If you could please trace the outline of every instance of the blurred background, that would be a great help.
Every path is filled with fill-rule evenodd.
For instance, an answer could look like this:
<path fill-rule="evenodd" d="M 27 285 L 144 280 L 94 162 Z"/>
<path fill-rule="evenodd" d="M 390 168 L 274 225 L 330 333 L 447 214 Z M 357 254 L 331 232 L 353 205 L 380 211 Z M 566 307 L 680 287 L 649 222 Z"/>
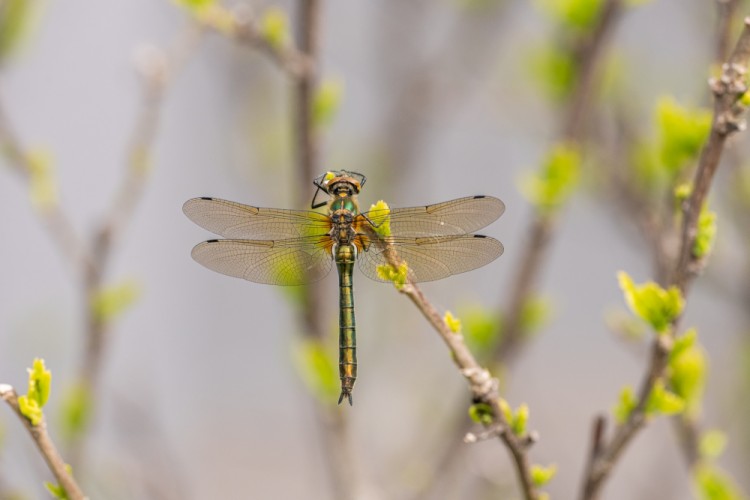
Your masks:
<path fill-rule="evenodd" d="M 90 498 L 236 499 L 277 498 L 455 499 L 521 498 L 507 450 L 495 440 L 462 446 L 471 398 L 442 341 L 404 295 L 354 272 L 360 368 L 353 407 L 335 406 L 337 303 L 335 272 L 313 289 L 318 336 L 308 336 L 310 303 L 289 290 L 229 278 L 206 270 L 190 259 L 191 246 L 212 236 L 182 215 L 182 203 L 195 196 L 213 196 L 259 206 L 307 209 L 314 190 L 299 154 L 299 80 L 277 64 L 299 43 L 302 8 L 294 1 L 218 5 L 211 2 L 2 0 L 0 99 L 4 151 L 0 179 L 0 380 L 24 391 L 31 360 L 42 356 L 53 374 L 53 391 L 45 412 L 52 434 Z M 723 32 L 733 45 L 750 4 L 738 1 L 654 0 L 647 2 L 476 0 L 331 0 L 320 5 L 318 67 L 311 135 L 317 146 L 313 177 L 331 169 L 352 169 L 369 177 L 360 199 L 363 208 L 383 198 L 393 207 L 422 205 L 475 194 L 498 196 L 508 208 L 500 220 L 482 231 L 503 241 L 506 254 L 485 268 L 421 287 L 434 306 L 462 317 L 470 344 L 501 379 L 503 396 L 514 408 L 525 402 L 530 409 L 529 427 L 541 435 L 530 451 L 533 463 L 557 465 L 557 475 L 544 488 L 554 499 L 578 496 L 595 415 L 611 412 L 623 385 L 638 386 L 647 366 L 650 333 L 628 313 L 615 274 L 624 269 L 638 282 L 661 278 L 647 222 L 652 215 L 669 225 L 672 185 L 647 173 L 647 145 L 662 140 L 669 106 L 701 122 L 711 104 L 706 81 L 722 57 Z M 710 197 L 719 230 L 710 261 L 688 297 L 684 326 L 696 326 L 710 368 L 700 409 L 689 417 L 703 430 L 722 429 L 729 445 L 715 463 L 741 488 L 750 489 L 750 408 L 750 309 L 748 135 L 739 133 L 731 141 Z M 635 438 L 614 471 L 603 496 L 610 499 L 708 498 L 691 477 L 671 417 L 659 417 Z M 0 498 L 47 498 L 42 481 L 52 478 L 14 414 L 0 411 Z M 496 359 L 490 355 L 503 336 L 499 313 L 507 320 L 518 298 L 518 274 L 531 252 L 538 254 L 513 347 Z M 558 175 L 558 191 L 541 200 L 538 185 Z M 603 23 L 603 4 L 618 7 Z M 244 22 L 245 32 L 225 25 Z M 695 166 L 693 153 L 683 171 Z"/>

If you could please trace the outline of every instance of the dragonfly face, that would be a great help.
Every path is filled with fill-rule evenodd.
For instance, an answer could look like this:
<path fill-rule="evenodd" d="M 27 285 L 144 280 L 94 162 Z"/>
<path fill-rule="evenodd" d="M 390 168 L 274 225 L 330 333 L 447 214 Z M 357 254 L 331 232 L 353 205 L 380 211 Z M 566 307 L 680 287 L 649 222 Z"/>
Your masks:
<path fill-rule="evenodd" d="M 388 281 L 384 268 L 404 268 L 411 282 L 431 281 L 472 270 L 487 264 L 502 254 L 504 246 L 495 239 L 473 233 L 497 219 L 504 212 L 504 204 L 499 199 L 487 196 L 472 196 L 427 206 L 393 209 L 374 207 L 370 212 L 360 213 L 357 197 L 367 178 L 355 172 L 337 171 L 324 174 L 315 179 L 316 192 L 311 205 L 313 209 L 328 204 L 328 215 L 312 211 L 260 208 L 209 197 L 191 199 L 184 204 L 183 211 L 194 223 L 226 239 L 207 240 L 193 248 L 192 257 L 205 267 L 223 274 L 259 283 L 282 285 L 300 285 L 321 279 L 329 273 L 335 262 L 339 276 L 340 304 L 340 374 L 342 389 L 339 403 L 346 398 L 351 405 L 351 395 L 356 377 L 356 344 L 352 277 L 355 260 L 365 276 L 377 281 Z M 328 195 L 328 202 L 315 204 L 320 191 Z"/>

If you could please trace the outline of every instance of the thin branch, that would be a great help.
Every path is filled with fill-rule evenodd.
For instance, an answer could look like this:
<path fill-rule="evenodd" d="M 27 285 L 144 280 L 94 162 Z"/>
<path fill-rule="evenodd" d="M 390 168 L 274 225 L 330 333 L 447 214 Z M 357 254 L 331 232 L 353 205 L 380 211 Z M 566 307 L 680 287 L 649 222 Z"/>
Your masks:
<path fill-rule="evenodd" d="M 506 362 L 513 359 L 523 344 L 524 338 L 521 326 L 522 311 L 531 297 L 543 270 L 543 265 L 553 236 L 557 221 L 552 215 L 541 211 L 534 214 L 523 247 L 519 253 L 521 261 L 516 267 L 517 271 L 509 288 L 512 294 L 506 305 L 501 307 L 504 312 L 500 339 L 488 357 L 495 362 Z M 570 103 L 561 120 L 560 133 L 560 141 L 581 143 L 585 132 L 584 124 L 595 95 L 592 90 L 608 39 L 615 28 L 623 10 L 623 0 L 607 0 L 590 37 L 582 39 L 573 50 L 580 71 L 571 95 Z M 457 439 L 447 443 L 440 451 L 434 463 L 441 470 L 448 469 L 461 455 L 462 443 Z M 460 426 L 458 434 L 464 433 L 467 425 L 465 418 L 449 418 L 450 423 L 456 423 Z M 414 498 L 424 498 L 427 491 L 418 491 Z M 457 434 L 449 430 L 448 435 Z"/>
<path fill-rule="evenodd" d="M 466 345 L 462 336 L 451 331 L 439 313 L 414 283 L 409 283 L 400 288 L 401 293 L 407 295 L 441 337 L 452 354 L 452 358 L 469 385 L 474 401 L 481 402 L 487 405 L 492 409 L 493 423 L 487 427 L 502 440 L 510 452 L 522 490 L 523 496 L 526 500 L 534 500 L 540 498 L 531 478 L 530 465 L 526 450 L 529 443 L 515 435 L 510 428 L 500 407 L 499 381 L 492 377 L 488 370 L 481 367 Z"/>
<path fill-rule="evenodd" d="M 505 311 L 501 341 L 497 345 L 493 353 L 493 359 L 500 361 L 510 359 L 522 340 L 521 315 L 524 308 L 532 294 L 543 268 L 543 264 L 555 227 L 555 220 L 545 212 L 536 212 L 533 218 L 524 247 L 520 253 L 522 259 L 511 286 L 512 294 Z M 591 105 L 595 94 L 592 90 L 602 58 L 603 50 L 621 15 L 623 8 L 623 0 L 606 0 L 597 25 L 593 30 L 590 38 L 584 39 L 574 51 L 579 73 L 570 100 L 570 104 L 561 124 L 560 141 L 579 144 L 583 141 L 585 118 Z"/>
<path fill-rule="evenodd" d="M 729 135 L 744 128 L 741 118 L 744 108 L 737 102 L 747 89 L 744 83 L 750 51 L 750 18 L 746 18 L 744 29 L 728 62 L 724 67 L 721 79 L 709 81 L 715 98 L 713 125 L 708 140 L 703 149 L 695 175 L 693 191 L 683 207 L 684 222 L 681 234 L 680 249 L 670 283 L 677 286 L 686 297 L 690 284 L 704 263 L 693 255 L 693 251 L 699 214 L 711 185 L 726 140 Z M 672 324 L 669 332 L 658 336 L 653 343 L 651 360 L 639 392 L 637 406 L 630 414 L 625 423 L 617 427 L 611 440 L 597 453 L 592 453 L 590 460 L 591 465 L 586 471 L 581 498 L 585 500 L 598 499 L 602 487 L 622 452 L 646 421 L 645 408 L 656 382 L 663 378 L 674 338 L 678 328 L 679 317 Z"/>
<path fill-rule="evenodd" d="M 702 152 L 696 172 L 691 195 L 683 205 L 683 225 L 681 239 L 682 245 L 672 281 L 684 292 L 702 267 L 702 261 L 693 255 L 693 249 L 697 232 L 697 223 L 712 181 L 719 164 L 726 140 L 731 134 L 745 128 L 745 123 L 742 117 L 746 107 L 738 102 L 747 89 L 745 79 L 747 72 L 747 62 L 750 57 L 750 16 L 744 21 L 744 27 L 737 44 L 723 70 L 720 78 L 710 80 L 709 84 L 714 96 L 714 114 L 712 126 L 708 141 Z"/>
<path fill-rule="evenodd" d="M 696 418 L 683 413 L 673 418 L 674 429 L 679 439 L 681 449 L 688 469 L 693 469 L 700 461 L 699 442 L 701 432 L 700 423 Z M 717 39 L 715 61 L 721 63 L 729 58 L 729 52 L 733 26 L 737 16 L 739 4 L 738 0 L 717 0 Z M 738 158 L 734 155 L 732 163 L 737 163 Z"/>
<path fill-rule="evenodd" d="M 22 413 L 19 406 L 17 394 L 13 387 L 3 384 L 0 387 L 0 396 L 13 410 L 24 425 L 32 438 L 50 470 L 55 477 L 58 483 L 65 491 L 69 500 L 85 500 L 86 497 L 72 475 L 68 471 L 65 463 L 58 452 L 47 431 L 47 427 L 44 417 L 38 425 L 33 425 Z"/>
<path fill-rule="evenodd" d="M 158 129 L 158 125 L 165 94 L 169 86 L 186 63 L 201 39 L 202 29 L 191 23 L 178 36 L 170 48 L 164 53 L 154 48 L 140 54 L 136 64 L 143 86 L 139 113 L 136 118 L 129 147 L 126 154 L 125 173 L 106 216 L 92 236 L 91 255 L 92 263 L 82 275 L 86 324 L 84 356 L 81 365 L 80 383 L 88 394 L 93 395 L 97 392 L 109 326 L 92 305 L 103 288 L 114 244 L 124 232 L 133 215 L 136 206 L 140 202 L 150 169 L 150 157 Z M 77 469 L 83 461 L 85 431 L 75 434 L 69 445 L 71 462 Z"/>
<path fill-rule="evenodd" d="M 739 4 L 738 0 L 716 0 L 718 13 L 717 20 L 717 26 L 716 31 L 717 35 L 715 53 L 715 62 L 720 63 L 726 61 L 729 54 L 732 32 L 733 21 L 735 21 Z"/>
<path fill-rule="evenodd" d="M 83 240 L 76 232 L 66 213 L 58 203 L 54 202 L 38 208 L 37 213 L 49 232 L 51 237 L 74 270 L 82 272 L 93 267 L 92 258 Z M 13 169 L 26 183 L 30 185 L 32 172 L 35 168 L 26 149 L 16 134 L 1 101 L 0 102 L 0 145 L 3 153 Z"/>
<path fill-rule="evenodd" d="M 651 361 L 638 394 L 637 404 L 630 414 L 625 422 L 617 427 L 611 440 L 607 443 L 603 444 L 601 433 L 594 431 L 594 436 L 599 443 L 592 444 L 591 452 L 589 456 L 589 465 L 586 470 L 583 488 L 581 496 L 582 500 L 593 500 L 598 498 L 602 487 L 622 453 L 635 435 L 646 423 L 646 407 L 655 383 L 662 378 L 667 365 L 668 355 L 671 349 L 672 335 L 664 333 L 657 338 L 652 347 Z M 596 428 L 602 425 L 599 418 L 595 424 Z"/>
<path fill-rule="evenodd" d="M 196 20 L 205 27 L 230 38 L 241 44 L 255 48 L 265 55 L 294 80 L 302 79 L 315 71 L 315 58 L 303 46 L 299 50 L 288 44 L 275 44 L 270 42 L 264 37 L 257 20 L 250 9 L 246 6 L 239 6 L 232 12 L 225 12 L 220 16 L 204 16 Z"/>

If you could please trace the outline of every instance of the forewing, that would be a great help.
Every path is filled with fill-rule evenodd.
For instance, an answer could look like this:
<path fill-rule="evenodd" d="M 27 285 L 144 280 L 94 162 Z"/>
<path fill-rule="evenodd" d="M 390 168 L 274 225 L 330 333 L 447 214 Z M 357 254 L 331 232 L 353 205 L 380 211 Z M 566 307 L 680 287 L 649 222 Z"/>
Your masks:
<path fill-rule="evenodd" d="M 325 239 L 317 238 L 302 238 L 290 240 L 273 241 L 263 240 L 210 240 L 199 244 L 194 247 L 191 254 L 194 260 L 207 268 L 225 275 L 241 278 L 258 283 L 278 285 L 299 285 L 316 281 L 327 275 L 332 267 L 332 258 Z"/>
<path fill-rule="evenodd" d="M 497 198 L 489 196 L 472 196 L 426 206 L 391 209 L 390 214 L 391 235 L 402 237 L 426 237 L 430 236 L 470 234 L 488 225 L 500 217 L 505 209 L 504 203 Z M 382 213 L 374 210 L 364 214 L 377 225 L 382 218 Z"/>
<path fill-rule="evenodd" d="M 421 238 L 391 237 L 388 244 L 375 240 L 366 251 L 361 251 L 358 255 L 359 267 L 366 276 L 377 281 L 386 281 L 379 277 L 377 271 L 378 266 L 404 262 L 408 266 L 410 278 L 415 282 L 424 282 L 436 280 L 476 269 L 490 263 L 503 253 L 503 245 L 495 239 L 488 236 L 470 235 L 441 236 Z"/>
<path fill-rule="evenodd" d="M 203 197 L 190 199 L 183 206 L 183 211 L 187 217 L 200 226 L 215 234 L 232 239 L 273 240 L 280 240 L 310 236 L 325 235 L 330 229 L 329 218 L 317 212 L 266 208 L 260 208 L 220 199 Z"/>

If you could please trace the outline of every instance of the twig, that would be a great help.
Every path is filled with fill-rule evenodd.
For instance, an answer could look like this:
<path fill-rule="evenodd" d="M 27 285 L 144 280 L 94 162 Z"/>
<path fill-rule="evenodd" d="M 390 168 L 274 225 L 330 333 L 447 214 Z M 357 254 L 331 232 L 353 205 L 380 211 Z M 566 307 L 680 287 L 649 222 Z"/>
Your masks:
<path fill-rule="evenodd" d="M 67 215 L 58 203 L 52 203 L 44 207 L 40 207 L 37 213 L 49 231 L 51 237 L 74 270 L 83 272 L 93 266 L 92 258 L 83 240 L 76 232 Z M 17 136 L 5 111 L 4 107 L 0 100 L 0 145 L 4 154 L 15 172 L 25 181 L 29 182 L 34 168 L 26 149 Z"/>
<path fill-rule="evenodd" d="M 87 267 L 82 275 L 84 291 L 86 322 L 85 346 L 81 368 L 80 382 L 87 394 L 92 396 L 97 393 L 109 325 L 98 313 L 93 306 L 103 287 L 112 253 L 113 245 L 126 228 L 142 195 L 148 175 L 151 150 L 156 137 L 161 109 L 166 91 L 173 80 L 187 62 L 201 38 L 202 29 L 191 22 L 179 35 L 171 47 L 164 53 L 156 49 L 141 53 L 136 65 L 143 82 L 140 110 L 135 123 L 125 162 L 125 174 L 106 216 L 92 236 L 91 253 L 91 265 Z M 85 431 L 74 434 L 69 446 L 71 463 L 78 469 L 83 461 Z"/>
<path fill-rule="evenodd" d="M 639 429 L 646 424 L 646 405 L 656 382 L 662 378 L 667 365 L 668 355 L 671 349 L 672 334 L 665 333 L 657 338 L 652 347 L 652 355 L 648 370 L 641 385 L 638 395 L 637 404 L 630 414 L 625 422 L 617 427 L 611 440 L 607 443 L 603 444 L 601 432 L 594 431 L 593 435 L 599 442 L 592 444 L 591 453 L 589 457 L 589 465 L 586 470 L 583 488 L 581 496 L 582 500 L 593 500 L 599 498 L 600 490 L 614 467 L 616 462 Z M 598 427 L 602 425 L 601 420 L 597 420 L 594 426 Z"/>
<path fill-rule="evenodd" d="M 221 34 L 226 35 L 238 42 L 255 48 L 271 59 L 274 63 L 294 80 L 302 79 L 315 71 L 315 54 L 310 53 L 303 44 L 299 50 L 288 44 L 274 44 L 268 41 L 263 35 L 257 21 L 248 6 L 238 6 L 234 11 L 228 14 L 228 18 L 212 16 L 208 16 L 198 19 L 203 26 Z M 311 1 L 313 13 L 318 10 L 317 1 Z M 318 17 L 315 13 L 313 17 Z"/>
<path fill-rule="evenodd" d="M 485 75 L 495 67 L 486 60 L 498 47 L 496 40 L 503 36 L 507 10 L 512 7 L 512 2 L 499 3 L 491 9 L 483 9 L 481 14 L 473 12 L 460 12 L 454 16 L 441 44 L 419 62 L 408 65 L 407 73 L 403 76 L 400 61 L 417 59 L 417 54 L 408 54 L 404 57 L 403 37 L 392 32 L 400 25 L 408 26 L 410 40 L 424 38 L 424 34 L 432 34 L 431 24 L 424 21 L 424 9 L 408 3 L 383 2 L 379 46 L 382 50 L 380 58 L 385 66 L 380 73 L 382 86 L 390 88 L 395 82 L 399 83 L 382 128 L 383 141 L 387 151 L 387 161 L 384 166 L 390 169 L 396 168 L 402 176 L 404 171 L 415 166 L 415 156 L 420 147 L 428 141 L 434 124 L 442 116 L 453 116 L 461 111 L 463 103 L 474 95 L 481 84 L 486 81 Z M 447 81 L 446 75 L 465 75 L 462 79 L 454 83 Z M 392 23 L 395 14 L 400 19 L 400 23 Z M 397 51 L 402 55 L 396 59 L 391 55 Z M 394 74 L 393 62 L 399 70 Z"/>
<path fill-rule="evenodd" d="M 512 356 L 522 339 L 521 314 L 535 287 L 543 268 L 543 263 L 555 226 L 555 220 L 545 212 L 536 212 L 533 218 L 524 247 L 520 253 L 522 260 L 511 286 L 512 294 L 505 311 L 501 341 L 497 345 L 491 357 L 498 361 L 507 359 Z M 570 104 L 561 124 L 560 141 L 579 144 L 583 138 L 583 125 L 593 98 L 592 89 L 605 44 L 615 27 L 623 8 L 623 0 L 608 0 L 604 5 L 600 18 L 589 39 L 584 39 L 574 52 L 580 70 L 570 100 Z"/>
<path fill-rule="evenodd" d="M 39 424 L 33 425 L 22 413 L 19 406 L 17 394 L 13 387 L 3 384 L 0 387 L 0 396 L 13 410 L 22 422 L 31 436 L 47 465 L 55 477 L 58 483 L 65 491 L 69 500 L 85 500 L 85 496 L 72 475 L 67 469 L 65 463 L 58 452 L 47 431 L 46 423 L 43 417 Z"/>
<path fill-rule="evenodd" d="M 732 25 L 737 13 L 737 9 L 739 5 L 738 0 L 716 0 L 718 13 L 716 26 L 717 25 L 716 31 L 717 35 L 715 54 L 715 62 L 720 63 L 727 60 L 730 48 L 732 31 Z"/>
<path fill-rule="evenodd" d="M 693 191 L 683 207 L 684 220 L 681 235 L 680 250 L 670 282 L 676 286 L 687 296 L 689 286 L 701 267 L 702 261 L 695 257 L 692 250 L 697 232 L 698 217 L 718 165 L 725 141 L 729 135 L 743 128 L 741 116 L 745 109 L 736 102 L 746 91 L 744 79 L 750 54 L 750 18 L 747 18 L 741 35 L 720 79 L 709 81 L 715 98 L 714 115 L 711 132 L 702 152 L 696 172 Z M 581 499 L 593 500 L 599 497 L 600 491 L 621 453 L 646 421 L 645 409 L 650 395 L 656 382 L 664 376 L 672 341 L 677 331 L 679 318 L 672 324 L 669 332 L 658 336 L 653 343 L 652 356 L 638 396 L 638 403 L 625 422 L 617 428 L 613 437 L 598 454 L 590 457 L 591 465 L 586 472 Z"/>
<path fill-rule="evenodd" d="M 309 193 L 310 182 L 320 171 L 320 139 L 319 130 L 313 122 L 313 102 L 318 83 L 320 54 L 322 13 L 322 0 L 298 0 L 297 30 L 298 50 L 288 45 L 277 47 L 269 45 L 260 35 L 248 15 L 244 39 L 262 50 L 286 71 L 293 81 L 294 91 L 292 101 L 295 141 L 295 149 L 299 199 L 304 199 L 303 193 Z M 362 487 L 358 468 L 350 446 L 350 428 L 348 415 L 313 397 L 316 418 L 325 452 L 326 464 L 333 491 L 333 499 L 348 500 L 358 496 Z M 312 283 L 304 287 L 302 314 L 305 327 L 304 334 L 320 342 L 325 337 L 326 331 L 321 313 L 322 309 L 320 302 L 320 283 Z"/>
<path fill-rule="evenodd" d="M 414 283 L 409 283 L 400 288 L 401 293 L 407 295 L 441 337 L 451 352 L 453 360 L 468 383 L 474 400 L 486 404 L 492 409 L 493 423 L 489 427 L 503 442 L 510 451 L 520 484 L 523 496 L 527 500 L 534 500 L 539 498 L 538 492 L 531 479 L 530 466 L 526 451 L 528 444 L 515 435 L 509 427 L 499 404 L 500 397 L 498 380 L 492 377 L 489 371 L 480 366 L 466 345 L 462 336 L 451 331 L 448 327 L 439 313 Z"/>
<path fill-rule="evenodd" d="M 741 119 L 745 109 L 738 101 L 747 90 L 745 79 L 747 72 L 747 61 L 750 57 L 750 17 L 745 19 L 743 31 L 732 54 L 724 67 L 720 78 L 710 80 L 709 84 L 714 96 L 714 111 L 712 127 L 706 146 L 703 148 L 693 183 L 692 193 L 683 206 L 683 225 L 681 239 L 682 245 L 672 281 L 684 292 L 701 269 L 701 261 L 692 254 L 697 232 L 697 221 L 721 157 L 727 137 L 733 133 L 745 129 L 745 122 Z"/>
<path fill-rule="evenodd" d="M 679 439 L 684 458 L 688 469 L 693 469 L 698 463 L 700 459 L 699 447 L 700 423 L 695 418 L 683 413 L 673 418 L 674 427 Z M 732 28 L 736 17 L 739 4 L 737 0 L 717 0 L 717 39 L 715 61 L 719 63 L 727 60 L 732 32 Z M 735 154 L 732 163 L 737 163 Z"/>
<path fill-rule="evenodd" d="M 512 294 L 506 305 L 500 307 L 504 312 L 500 339 L 488 357 L 495 362 L 506 362 L 514 358 L 524 340 L 521 322 L 523 308 L 528 302 L 543 270 L 543 264 L 553 236 L 557 220 L 546 212 L 539 211 L 534 214 L 522 249 L 519 253 L 521 261 L 516 267 L 517 271 L 509 288 Z M 589 38 L 581 40 L 574 51 L 580 72 L 570 99 L 570 105 L 563 116 L 560 129 L 560 140 L 564 142 L 582 142 L 584 133 L 583 125 L 594 96 L 592 89 L 608 38 L 614 30 L 623 10 L 623 0 L 607 0 L 604 6 L 597 25 Z M 461 441 L 456 439 L 447 443 L 440 451 L 434 463 L 442 470 L 449 468 L 461 455 Z M 455 417 L 448 421 L 460 425 L 458 432 L 448 432 L 449 435 L 464 433 L 467 425 L 466 420 Z M 426 492 L 420 490 L 414 498 L 423 498 Z"/>

